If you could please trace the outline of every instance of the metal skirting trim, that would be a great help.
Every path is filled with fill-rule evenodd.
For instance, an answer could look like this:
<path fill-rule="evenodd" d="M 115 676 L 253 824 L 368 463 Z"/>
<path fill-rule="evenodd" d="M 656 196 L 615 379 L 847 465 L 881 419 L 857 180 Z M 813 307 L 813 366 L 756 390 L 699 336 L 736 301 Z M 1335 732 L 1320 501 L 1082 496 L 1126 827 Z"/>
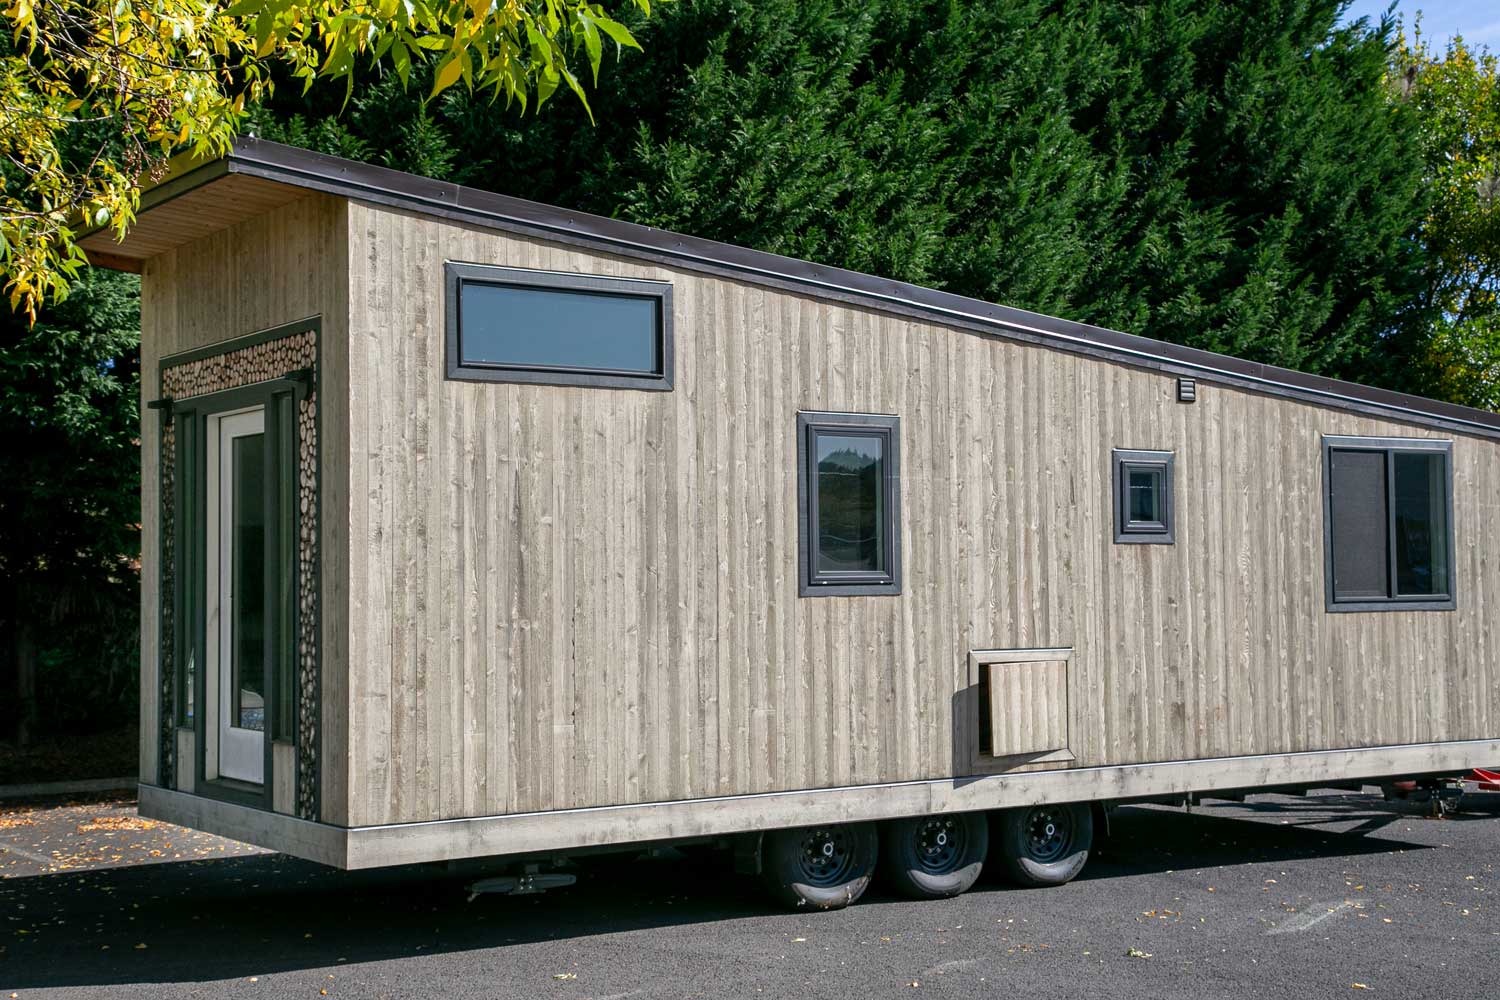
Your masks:
<path fill-rule="evenodd" d="M 924 814 L 988 810 L 1052 802 L 1108 800 L 1374 779 L 1392 776 L 1462 772 L 1500 762 L 1500 739 L 1492 739 L 1066 769 L 757 794 L 344 828 L 141 784 L 140 813 L 344 869 L 361 869 L 461 859 L 582 849 L 782 828 L 816 823 L 861 822 Z"/>
<path fill-rule="evenodd" d="M 142 783 L 138 788 L 138 811 L 141 816 L 172 823 L 339 868 L 348 868 L 346 855 L 349 833 L 347 829 L 219 799 L 214 799 Z"/>
<path fill-rule="evenodd" d="M 987 810 L 1056 801 L 1117 800 L 1159 795 L 1379 778 L 1388 776 L 1464 770 L 1500 759 L 1500 739 L 1496 739 L 1054 770 L 748 795 L 350 828 L 347 865 L 356 868 L 604 846 L 690 837 L 713 836 L 818 823 L 866 821 L 925 814 Z"/>

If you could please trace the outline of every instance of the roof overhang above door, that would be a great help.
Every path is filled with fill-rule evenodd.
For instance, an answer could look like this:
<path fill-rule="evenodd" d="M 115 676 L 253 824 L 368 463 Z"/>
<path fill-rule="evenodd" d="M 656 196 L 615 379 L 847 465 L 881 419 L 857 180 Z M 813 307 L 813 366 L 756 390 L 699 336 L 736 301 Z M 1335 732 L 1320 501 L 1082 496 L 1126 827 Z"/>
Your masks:
<path fill-rule="evenodd" d="M 143 192 L 135 221 L 121 242 L 108 226 L 88 232 L 78 241 L 93 266 L 140 273 L 144 261 L 308 195 L 308 189 L 236 172 L 232 158 L 208 160 L 180 156 L 173 159 L 164 178 Z"/>

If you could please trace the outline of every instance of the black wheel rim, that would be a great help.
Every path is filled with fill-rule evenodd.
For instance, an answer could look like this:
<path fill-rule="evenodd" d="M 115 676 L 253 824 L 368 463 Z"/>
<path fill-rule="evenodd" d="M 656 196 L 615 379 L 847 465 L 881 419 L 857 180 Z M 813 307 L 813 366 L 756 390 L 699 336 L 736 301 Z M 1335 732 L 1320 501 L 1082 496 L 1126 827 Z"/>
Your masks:
<path fill-rule="evenodd" d="M 950 818 L 928 817 L 915 826 L 913 837 L 914 852 L 918 868 L 926 874 L 948 874 L 961 867 L 965 854 L 967 834 L 963 824 Z"/>
<path fill-rule="evenodd" d="M 1026 815 L 1023 827 L 1028 855 L 1032 860 L 1045 864 L 1053 863 L 1069 853 L 1074 837 L 1072 817 L 1068 810 L 1052 806 L 1039 806 L 1031 809 Z"/>
<path fill-rule="evenodd" d="M 809 828 L 801 842 L 798 863 L 802 883 L 820 887 L 834 887 L 849 881 L 856 862 L 853 843 L 846 830 L 840 827 Z"/>

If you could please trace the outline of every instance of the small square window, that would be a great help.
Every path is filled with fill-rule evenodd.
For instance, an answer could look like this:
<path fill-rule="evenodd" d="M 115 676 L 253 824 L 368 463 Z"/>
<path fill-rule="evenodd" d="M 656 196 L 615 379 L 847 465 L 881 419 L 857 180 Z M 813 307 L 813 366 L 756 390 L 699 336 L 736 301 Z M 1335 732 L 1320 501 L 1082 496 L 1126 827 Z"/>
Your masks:
<path fill-rule="evenodd" d="M 799 508 L 801 512 L 799 583 L 801 596 L 891 595 L 900 593 L 899 510 L 899 417 L 829 413 L 798 413 Z"/>
<path fill-rule="evenodd" d="M 1170 544 L 1174 543 L 1172 483 L 1174 453 L 1162 451 L 1114 450 L 1113 455 L 1114 473 L 1115 539 L 1116 543 L 1145 543 Z"/>

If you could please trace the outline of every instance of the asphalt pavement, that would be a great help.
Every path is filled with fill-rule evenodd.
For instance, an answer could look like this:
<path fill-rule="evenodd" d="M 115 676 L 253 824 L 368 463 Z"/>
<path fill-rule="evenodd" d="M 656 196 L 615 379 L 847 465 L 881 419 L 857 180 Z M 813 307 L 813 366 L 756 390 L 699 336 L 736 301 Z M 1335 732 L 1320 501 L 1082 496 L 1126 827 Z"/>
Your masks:
<path fill-rule="evenodd" d="M 581 868 L 579 885 L 538 896 L 467 898 L 473 875 L 426 867 L 346 874 L 139 818 L 128 800 L 101 800 L 62 807 L 0 807 L 0 997 L 517 998 L 934 997 L 1289 997 L 1500 998 L 1500 794 L 1470 794 L 1457 817 L 1430 820 L 1421 805 L 1387 803 L 1372 795 L 1265 796 L 1184 810 L 1150 806 L 1122 807 L 1082 877 L 1061 889 L 1019 890 L 986 881 L 958 900 L 912 903 L 875 891 L 851 909 L 828 913 L 785 913 L 772 907 L 753 882 L 711 858 L 596 858 Z"/>

